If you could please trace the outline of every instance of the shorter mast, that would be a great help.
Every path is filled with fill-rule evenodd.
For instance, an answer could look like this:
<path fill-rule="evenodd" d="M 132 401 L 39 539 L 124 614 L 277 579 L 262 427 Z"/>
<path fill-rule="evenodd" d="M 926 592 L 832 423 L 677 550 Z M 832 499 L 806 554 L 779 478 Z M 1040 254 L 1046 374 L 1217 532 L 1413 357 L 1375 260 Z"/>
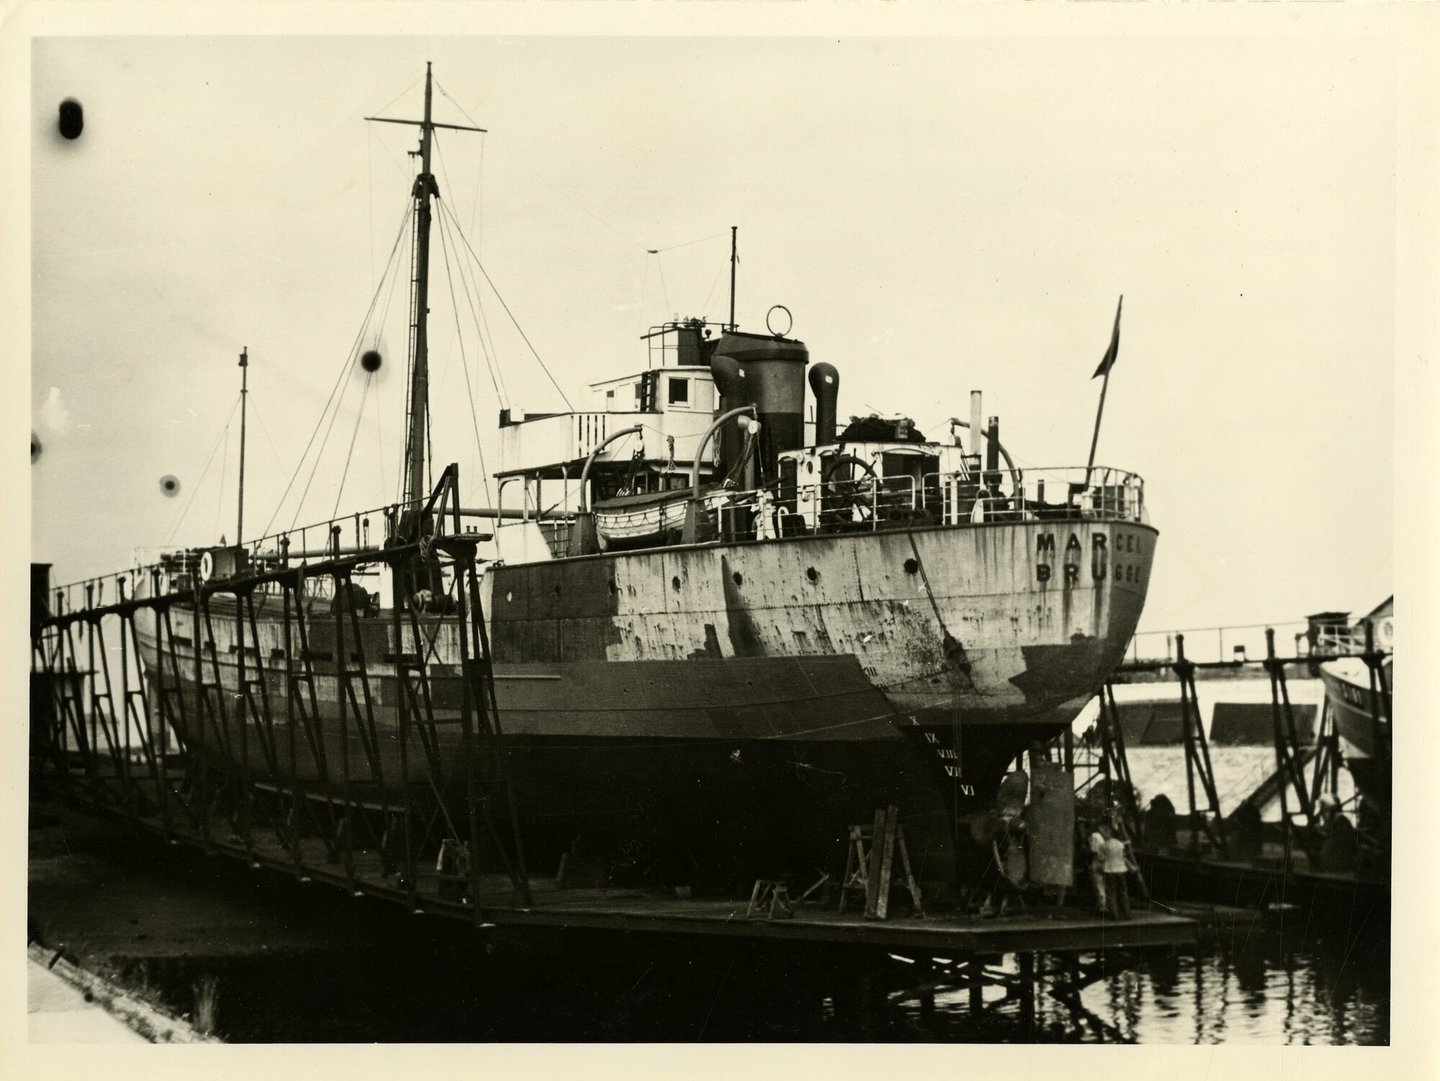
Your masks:
<path fill-rule="evenodd" d="M 736 269 L 738 260 L 737 251 L 737 238 L 738 226 L 732 226 L 732 246 L 731 257 L 729 330 L 733 332 L 737 329 L 735 317 Z"/>
<path fill-rule="evenodd" d="M 246 413 L 248 390 L 248 347 L 242 347 L 239 364 L 242 370 L 241 413 L 240 445 L 239 452 L 239 484 L 237 518 L 236 545 L 243 545 L 244 496 L 245 486 Z"/>

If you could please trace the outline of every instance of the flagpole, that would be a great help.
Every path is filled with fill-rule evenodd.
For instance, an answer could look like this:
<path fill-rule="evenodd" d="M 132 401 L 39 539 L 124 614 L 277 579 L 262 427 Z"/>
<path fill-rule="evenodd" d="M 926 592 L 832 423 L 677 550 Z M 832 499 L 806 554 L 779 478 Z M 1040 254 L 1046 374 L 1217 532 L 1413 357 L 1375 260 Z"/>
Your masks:
<path fill-rule="evenodd" d="M 1109 369 L 1107 368 L 1104 374 L 1101 393 L 1097 410 L 1097 414 L 1087 466 L 1084 483 L 1084 487 L 1088 488 L 1095 457 L 1098 442 L 1098 438 L 1109 379 Z"/>
<path fill-rule="evenodd" d="M 1119 299 L 1111 341 L 1101 365 L 1101 369 L 1095 374 L 1103 374 L 1102 389 L 1098 404 L 1097 413 L 1084 480 L 1080 487 L 1082 491 L 1088 488 L 1094 463 L 1110 372 L 1118 355 L 1120 322 L 1123 305 L 1123 294 Z"/>

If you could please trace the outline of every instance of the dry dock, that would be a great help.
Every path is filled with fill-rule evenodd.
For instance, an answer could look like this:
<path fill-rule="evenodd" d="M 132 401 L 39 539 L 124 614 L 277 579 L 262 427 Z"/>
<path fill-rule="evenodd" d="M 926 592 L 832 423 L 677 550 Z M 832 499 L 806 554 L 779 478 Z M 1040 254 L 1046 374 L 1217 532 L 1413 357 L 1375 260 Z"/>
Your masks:
<path fill-rule="evenodd" d="M 412 916 L 408 893 L 357 854 L 353 874 L 320 858 L 298 877 L 285 852 L 213 840 L 208 849 L 196 838 L 163 840 L 156 831 L 82 809 L 64 809 L 51 827 L 32 831 L 31 930 L 53 951 L 63 944 L 88 967 L 127 985 L 150 985 L 193 1014 L 199 1007 L 198 972 L 219 971 L 226 987 L 249 980 L 248 971 L 289 972 L 336 956 L 368 957 L 377 970 L 394 965 L 421 979 L 478 980 L 493 990 L 504 981 L 463 966 L 493 963 L 534 970 L 540 989 L 576 970 L 612 970 L 643 956 L 642 971 L 678 968 L 738 985 L 746 978 L 777 996 L 776 1016 L 814 1017 L 822 1008 L 841 1016 L 846 1032 L 881 1032 L 897 1006 L 932 1008 L 937 996 L 959 997 L 976 1023 L 1023 1026 L 1063 1010 L 1104 1037 L 1098 1021 L 1085 1016 L 1077 995 L 1086 984 L 1127 967 L 1149 947 L 1183 946 L 1196 940 L 1197 924 L 1168 914 L 1142 913 L 1125 922 L 1099 920 L 1074 907 L 1036 906 L 998 918 L 893 915 L 878 921 L 831 904 L 795 903 L 793 918 L 747 918 L 748 898 L 681 899 L 633 889 L 557 889 L 551 881 L 532 879 L 531 904 L 517 905 L 503 876 L 482 876 L 478 905 L 440 898 L 418 882 L 421 916 Z M 724 1031 L 708 1014 L 706 989 L 699 995 L 699 1021 L 688 1016 L 656 1034 L 662 1039 Z M 507 999 L 536 994 L 523 980 L 506 984 Z M 564 1038 L 562 1025 L 538 1038 Z"/>

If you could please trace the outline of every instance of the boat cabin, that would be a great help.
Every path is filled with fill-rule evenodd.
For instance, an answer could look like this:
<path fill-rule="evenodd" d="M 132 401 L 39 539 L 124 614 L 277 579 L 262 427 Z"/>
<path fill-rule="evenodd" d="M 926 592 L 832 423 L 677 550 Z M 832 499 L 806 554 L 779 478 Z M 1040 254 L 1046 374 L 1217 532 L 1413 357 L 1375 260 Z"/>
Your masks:
<path fill-rule="evenodd" d="M 502 413 L 501 508 L 510 517 L 496 532 L 501 558 L 524 561 L 709 540 L 762 540 L 813 534 L 1089 515 L 1142 520 L 1144 491 L 1139 477 L 1105 468 L 1020 471 L 1000 441 L 998 417 L 982 423 L 980 393 L 972 393 L 970 422 L 952 418 L 943 440 L 928 439 L 907 416 L 853 416 L 842 429 L 837 422 L 838 372 L 826 362 L 810 365 L 805 343 L 776 334 L 756 335 L 695 319 L 666 323 L 648 332 L 649 366 L 635 375 L 593 383 L 591 411 L 553 414 Z M 807 381 L 812 395 L 813 429 L 805 423 Z M 520 482 L 519 512 L 505 488 Z"/>
<path fill-rule="evenodd" d="M 576 508 L 582 472 L 589 487 L 586 500 L 590 502 L 687 489 L 698 443 L 713 423 L 718 396 L 707 360 L 718 341 L 716 326 L 695 318 L 654 328 L 644 337 L 650 344 L 649 366 L 641 373 L 591 384 L 591 410 L 564 413 L 528 414 L 516 409 L 500 411 L 501 468 L 497 473 L 503 506 L 514 506 L 516 497 L 505 490 L 517 481 L 521 484 L 520 509 L 529 518 Z M 719 447 L 711 447 L 699 465 L 704 482 L 711 480 L 718 459 Z"/>

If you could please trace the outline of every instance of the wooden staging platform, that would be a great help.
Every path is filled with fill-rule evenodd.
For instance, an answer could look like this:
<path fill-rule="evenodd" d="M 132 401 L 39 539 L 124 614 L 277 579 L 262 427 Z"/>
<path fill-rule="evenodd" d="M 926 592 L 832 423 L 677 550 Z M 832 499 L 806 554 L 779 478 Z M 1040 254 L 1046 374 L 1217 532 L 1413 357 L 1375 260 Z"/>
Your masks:
<path fill-rule="evenodd" d="M 1077 908 L 1033 905 L 1017 913 L 991 918 L 947 913 L 922 917 L 895 914 L 885 919 L 867 918 L 857 911 L 839 912 L 836 904 L 797 904 L 792 918 L 747 917 L 748 899 L 684 899 L 642 890 L 556 887 L 550 878 L 531 878 L 531 905 L 521 907 L 506 875 L 482 874 L 477 905 L 445 895 L 439 874 L 424 873 L 411 892 L 403 887 L 397 875 L 385 873 L 378 853 L 355 851 L 351 869 L 327 859 L 324 844 L 316 838 L 303 841 L 299 863 L 282 845 L 257 831 L 248 850 L 225 819 L 216 818 L 209 842 L 188 831 L 163 831 L 156 820 L 118 816 L 154 834 L 292 876 L 404 906 L 412 911 L 492 927 L 570 929 L 738 939 L 794 944 L 827 944 L 884 949 L 954 958 L 1043 953 L 1076 953 L 1191 944 L 1197 940 L 1198 926 L 1191 918 L 1136 909 L 1130 920 L 1104 919 Z M 452 877 L 449 884 L 453 892 L 469 883 Z"/>

